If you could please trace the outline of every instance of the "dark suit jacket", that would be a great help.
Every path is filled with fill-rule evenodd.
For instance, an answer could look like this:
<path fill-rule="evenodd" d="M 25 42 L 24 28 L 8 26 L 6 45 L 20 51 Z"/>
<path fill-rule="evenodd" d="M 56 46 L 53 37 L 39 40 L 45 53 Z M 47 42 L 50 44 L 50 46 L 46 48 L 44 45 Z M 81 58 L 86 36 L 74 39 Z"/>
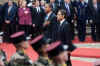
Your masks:
<path fill-rule="evenodd" d="M 36 8 L 31 7 L 32 19 L 32 23 L 36 25 L 37 26 L 38 26 L 42 27 L 43 21 L 44 23 L 45 14 L 44 10 L 40 7 L 40 12 L 38 13 L 36 9 Z"/>
<path fill-rule="evenodd" d="M 71 38 L 71 32 L 70 25 L 66 20 L 62 23 L 61 27 L 60 25 L 56 23 L 53 28 L 52 30 L 53 34 L 52 36 L 53 40 L 58 41 L 56 40 L 61 40 L 63 44 L 67 44 L 69 47 L 69 49 L 67 50 L 72 51 L 76 48 L 72 43 Z"/>
<path fill-rule="evenodd" d="M 85 4 L 83 6 L 81 2 L 78 2 L 77 5 L 77 16 L 78 20 L 86 20 L 87 18 L 87 3 L 83 3 Z"/>
<path fill-rule="evenodd" d="M 57 21 L 55 13 L 52 12 L 48 18 L 47 21 L 51 22 L 50 23 L 48 26 L 44 27 L 44 31 L 47 37 L 50 38 L 51 38 L 51 37 L 53 26 Z M 45 21 L 44 20 L 44 22 L 45 22 Z"/>
<path fill-rule="evenodd" d="M 52 4 L 52 10 L 54 13 L 57 14 L 58 10 L 59 10 L 59 7 L 57 3 L 53 3 L 53 4 L 51 3 Z M 54 5 L 53 4 L 54 4 Z"/>
<path fill-rule="evenodd" d="M 3 6 L 4 10 L 3 8 L 4 16 L 4 20 L 10 20 L 12 23 L 16 21 L 17 9 L 18 11 L 17 6 L 15 6 L 14 2 L 13 5 L 9 14 L 8 15 L 8 10 L 9 6 L 6 4 Z"/>
<path fill-rule="evenodd" d="M 71 2 L 69 5 L 70 13 L 70 15 L 66 17 L 68 18 L 66 18 L 69 23 L 72 23 L 70 22 L 74 19 L 74 15 L 76 15 L 75 9 L 72 4 Z M 62 7 L 62 9 L 66 10 L 66 14 L 68 10 L 67 9 L 65 5 L 65 2 Z"/>
<path fill-rule="evenodd" d="M 59 1 L 57 0 L 55 0 L 55 2 L 58 6 L 58 9 L 61 9 L 63 4 L 64 4 L 64 0 L 61 0 L 60 5 L 59 7 Z"/>
<path fill-rule="evenodd" d="M 98 2 L 97 5 L 97 10 L 94 8 L 93 3 L 89 2 L 88 5 L 88 11 L 87 15 L 88 13 L 88 17 L 89 21 L 91 18 L 95 24 L 96 23 L 100 22 L 100 4 Z"/>

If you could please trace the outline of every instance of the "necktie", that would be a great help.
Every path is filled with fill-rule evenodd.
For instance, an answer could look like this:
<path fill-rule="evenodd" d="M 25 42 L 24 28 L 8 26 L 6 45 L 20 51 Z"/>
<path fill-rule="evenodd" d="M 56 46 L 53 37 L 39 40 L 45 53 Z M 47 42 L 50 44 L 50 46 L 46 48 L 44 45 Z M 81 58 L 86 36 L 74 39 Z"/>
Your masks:
<path fill-rule="evenodd" d="M 67 16 L 70 16 L 70 9 L 68 4 L 65 4 L 65 5 L 67 9 Z"/>
<path fill-rule="evenodd" d="M 8 14 L 9 14 L 12 8 L 12 6 L 9 6 L 8 10 Z"/>

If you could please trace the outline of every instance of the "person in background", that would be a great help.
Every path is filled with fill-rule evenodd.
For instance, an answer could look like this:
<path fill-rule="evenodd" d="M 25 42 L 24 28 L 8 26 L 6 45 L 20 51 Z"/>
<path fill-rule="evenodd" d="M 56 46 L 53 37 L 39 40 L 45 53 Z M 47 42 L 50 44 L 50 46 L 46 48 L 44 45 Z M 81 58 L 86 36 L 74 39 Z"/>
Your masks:
<path fill-rule="evenodd" d="M 67 14 L 67 18 L 65 19 L 70 23 L 71 29 L 71 34 L 72 32 L 71 36 L 72 35 L 71 39 L 74 40 L 75 33 L 74 29 L 75 27 L 74 26 L 74 22 L 76 21 L 74 21 L 76 13 L 75 14 L 75 9 L 71 1 L 72 0 L 64 0 L 64 5 L 63 3 L 62 9 L 64 9 L 65 10 Z"/>
<path fill-rule="evenodd" d="M 45 33 L 46 37 L 51 38 L 53 37 L 52 33 L 51 29 L 52 31 L 54 23 L 56 23 L 56 17 L 55 13 L 53 13 L 52 9 L 52 5 L 49 3 L 48 2 L 45 6 L 45 12 L 46 14 L 45 19 L 43 25 L 44 31 L 44 35 Z"/>
<path fill-rule="evenodd" d="M 19 18 L 18 22 L 19 26 L 19 30 L 24 30 L 26 35 L 30 37 L 31 37 L 31 33 L 32 29 L 31 28 L 32 24 L 32 20 L 30 8 L 27 7 L 26 4 L 27 6 L 26 1 L 23 1 L 20 8 L 18 10 L 18 20 Z"/>
<path fill-rule="evenodd" d="M 41 0 L 40 2 L 41 8 L 43 8 L 45 11 L 45 7 L 46 1 L 45 0 Z"/>
<path fill-rule="evenodd" d="M 68 66 L 66 62 L 67 60 L 68 62 L 68 53 L 67 49 L 68 51 L 68 46 L 66 45 L 61 44 L 63 43 L 57 42 L 55 44 L 51 45 L 48 47 L 47 51 L 49 55 L 49 56 L 53 61 L 54 66 Z"/>
<path fill-rule="evenodd" d="M 58 11 L 58 6 L 56 2 L 56 0 L 50 0 L 50 4 L 52 5 L 52 10 L 56 15 Z"/>
<path fill-rule="evenodd" d="M 11 35 L 10 37 L 11 41 L 14 45 L 16 48 L 16 52 L 13 56 L 12 55 L 10 60 L 8 66 L 32 66 L 32 62 L 26 54 L 25 49 L 26 49 L 30 46 L 27 44 L 29 44 L 28 40 L 30 39 L 26 38 L 25 33 L 24 31 L 19 31 L 21 32 L 17 32 Z"/>
<path fill-rule="evenodd" d="M 88 3 L 88 18 L 89 22 L 91 25 L 91 35 L 93 40 L 95 41 L 99 41 L 100 39 L 99 33 L 100 35 L 99 28 L 99 22 L 100 18 L 99 20 L 99 15 L 100 11 L 99 13 L 100 5 L 97 1 L 98 0 L 90 0 Z M 96 31 L 96 32 L 95 33 L 95 31 Z"/>
<path fill-rule="evenodd" d="M 32 18 L 32 23 L 33 29 L 36 33 L 35 32 L 36 35 L 41 34 L 41 33 L 43 29 L 42 30 L 42 25 L 44 21 L 45 16 L 45 12 L 43 8 L 41 7 L 40 2 L 39 0 L 35 0 L 34 3 L 35 3 L 35 7 L 33 7 L 31 8 Z"/>
<path fill-rule="evenodd" d="M 53 37 L 54 35 L 53 39 L 56 41 L 59 40 L 63 43 L 61 44 L 67 44 L 69 46 L 68 51 L 69 51 L 68 56 L 68 63 L 67 61 L 68 65 L 68 66 L 72 66 L 70 58 L 70 53 L 77 48 L 72 44 L 71 34 L 71 30 L 70 25 L 68 21 L 66 21 L 66 15 L 67 15 L 65 10 L 59 10 L 57 14 L 57 21 L 55 25 L 52 26 L 54 26 L 52 31 L 53 33 Z M 55 30 L 56 30 L 56 31 L 55 32 Z"/>
<path fill-rule="evenodd" d="M 63 4 L 64 4 L 64 0 L 55 0 L 56 4 L 58 5 L 58 9 L 61 9 Z"/>
<path fill-rule="evenodd" d="M 77 4 L 77 27 L 78 33 L 78 37 L 81 42 L 85 41 L 86 33 L 86 20 L 88 19 L 87 16 L 88 16 L 87 13 L 87 4 L 84 0 L 80 0 Z"/>
<path fill-rule="evenodd" d="M 4 17 L 3 15 L 4 19 L 4 28 L 5 26 L 4 32 L 7 33 L 8 37 L 9 36 L 13 33 L 16 32 L 16 19 L 17 11 L 17 7 L 16 2 L 15 4 L 12 0 L 8 0 L 8 2 L 3 5 L 3 13 Z"/>
<path fill-rule="evenodd" d="M 52 62 L 49 58 L 48 53 L 47 54 L 46 50 L 50 44 L 51 42 L 51 40 L 47 38 L 43 35 L 40 35 L 38 36 L 34 39 L 33 39 L 31 43 L 34 45 L 32 45 L 33 47 L 38 53 L 40 57 L 39 58 L 36 62 L 33 63 L 33 66 L 53 66 Z M 36 41 L 34 43 L 34 40 L 38 40 Z"/>

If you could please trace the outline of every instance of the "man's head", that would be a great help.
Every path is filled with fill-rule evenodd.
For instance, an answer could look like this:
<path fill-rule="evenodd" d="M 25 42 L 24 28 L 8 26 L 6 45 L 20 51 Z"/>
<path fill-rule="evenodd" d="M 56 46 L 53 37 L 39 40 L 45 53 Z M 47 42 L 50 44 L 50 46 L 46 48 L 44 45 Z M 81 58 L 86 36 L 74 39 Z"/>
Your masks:
<path fill-rule="evenodd" d="M 12 42 L 18 50 L 18 48 L 20 48 L 24 49 L 28 48 L 29 45 L 28 40 L 25 35 L 25 32 L 23 31 L 19 31 L 21 32 L 17 32 L 11 35 L 10 37 Z"/>
<path fill-rule="evenodd" d="M 66 11 L 64 10 L 59 10 L 57 14 L 57 20 L 60 21 L 66 18 Z"/>
<path fill-rule="evenodd" d="M 48 13 L 52 11 L 52 5 L 48 3 L 46 4 L 45 5 L 45 12 Z"/>
<path fill-rule="evenodd" d="M 12 0 L 8 0 L 8 6 L 12 6 L 13 5 L 13 1 Z"/>
<path fill-rule="evenodd" d="M 96 4 L 97 2 L 97 0 L 93 0 L 93 4 Z"/>
<path fill-rule="evenodd" d="M 47 54 L 46 49 L 46 47 L 47 49 L 49 45 L 52 41 L 53 40 L 49 39 L 42 35 L 37 36 L 35 39 L 32 40 L 31 44 L 33 44 L 33 48 L 40 54 L 42 55 L 43 54 Z"/>
<path fill-rule="evenodd" d="M 40 1 L 39 0 L 35 0 L 35 6 L 38 7 L 40 6 Z"/>

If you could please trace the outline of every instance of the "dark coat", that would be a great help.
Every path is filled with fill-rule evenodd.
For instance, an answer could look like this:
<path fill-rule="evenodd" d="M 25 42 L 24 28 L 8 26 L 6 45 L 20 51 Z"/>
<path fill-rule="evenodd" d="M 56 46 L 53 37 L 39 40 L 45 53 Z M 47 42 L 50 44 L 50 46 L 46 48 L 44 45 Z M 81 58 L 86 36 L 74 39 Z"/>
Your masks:
<path fill-rule="evenodd" d="M 87 3 L 84 2 L 84 6 L 81 2 L 78 2 L 77 5 L 77 16 L 78 20 L 86 20 L 87 18 Z"/>
<path fill-rule="evenodd" d="M 32 23 L 36 25 L 37 26 L 43 27 L 42 26 L 42 25 L 44 21 L 45 15 L 44 8 L 43 10 L 40 6 L 40 12 L 38 13 L 36 9 L 36 8 L 31 7 L 32 19 Z"/>
<path fill-rule="evenodd" d="M 16 21 L 17 9 L 18 9 L 15 3 L 13 3 L 13 5 L 9 14 L 8 13 L 8 7 L 9 9 L 8 3 L 5 3 L 3 7 L 4 9 L 3 8 L 4 16 L 4 20 L 10 20 L 12 23 Z"/>
<path fill-rule="evenodd" d="M 44 27 L 42 28 L 44 28 L 44 32 L 47 37 L 50 38 L 51 38 L 52 34 L 53 25 L 57 22 L 56 16 L 55 13 L 52 12 L 48 18 L 47 21 L 51 22 L 50 23 L 48 26 Z"/>
<path fill-rule="evenodd" d="M 98 2 L 97 5 L 97 10 L 95 9 L 92 2 L 89 2 L 88 5 L 88 11 L 87 15 L 88 13 L 88 17 L 89 21 L 91 18 L 95 24 L 96 23 L 100 22 L 100 4 Z"/>
<path fill-rule="evenodd" d="M 76 48 L 72 43 L 71 38 L 71 33 L 70 24 L 65 20 L 61 26 L 60 25 L 56 23 L 53 28 L 52 32 L 53 32 L 52 38 L 54 39 L 52 40 L 58 41 L 56 40 L 61 40 L 63 44 L 67 44 L 69 47 L 69 49 L 67 50 L 72 51 Z"/>
<path fill-rule="evenodd" d="M 66 16 L 68 17 L 66 18 L 68 22 L 70 22 L 71 24 L 71 22 L 74 18 L 74 17 L 76 14 L 75 9 L 72 4 L 71 2 L 69 5 L 70 14 Z M 65 2 L 62 7 L 62 9 L 66 10 L 66 13 L 68 13 L 68 10 L 66 6 L 65 7 Z"/>

